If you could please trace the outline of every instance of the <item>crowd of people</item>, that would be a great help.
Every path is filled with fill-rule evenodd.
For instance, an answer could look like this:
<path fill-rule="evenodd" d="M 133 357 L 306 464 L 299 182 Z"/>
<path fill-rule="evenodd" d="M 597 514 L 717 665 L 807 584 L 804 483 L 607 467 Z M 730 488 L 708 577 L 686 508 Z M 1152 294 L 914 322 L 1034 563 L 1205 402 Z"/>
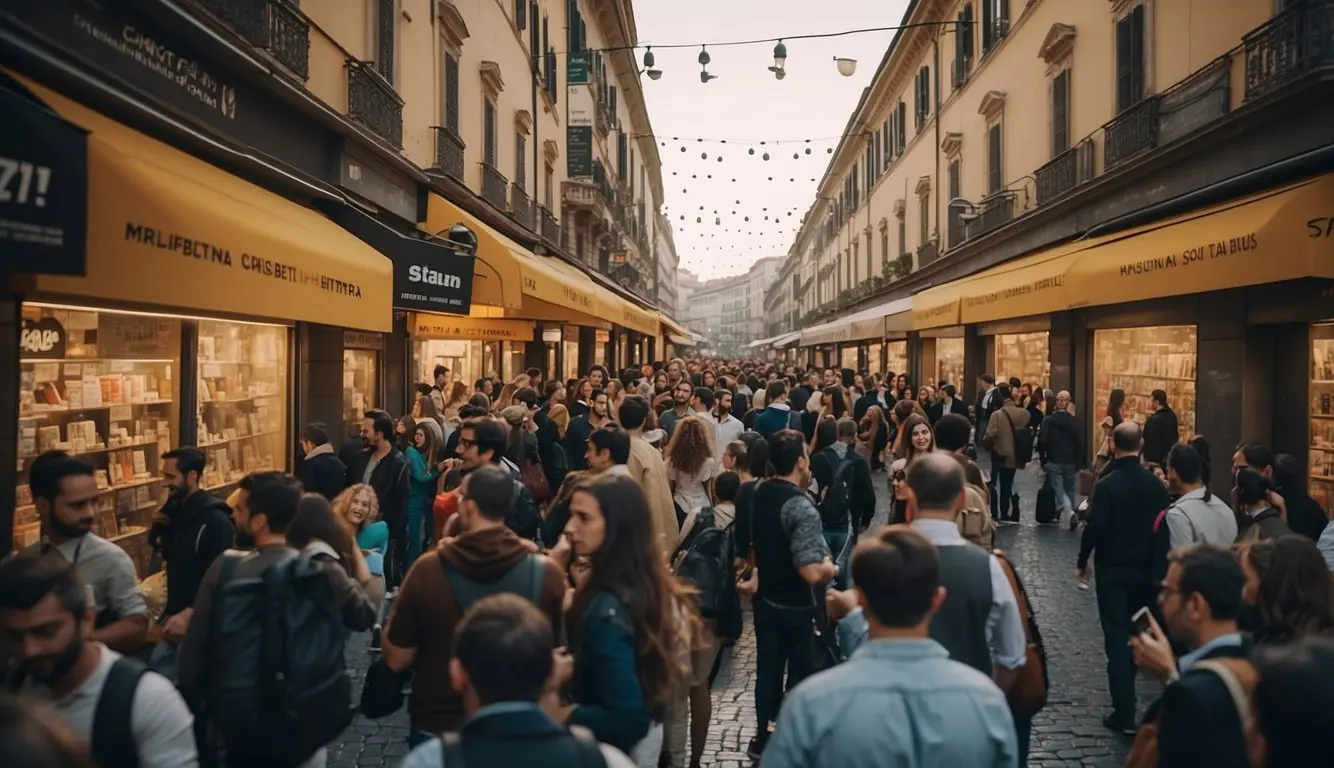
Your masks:
<path fill-rule="evenodd" d="M 205 490 L 206 454 L 185 446 L 161 457 L 165 500 L 148 539 L 164 568 L 140 583 L 128 554 L 92 532 L 98 497 L 93 467 L 57 450 L 34 459 L 28 472 L 44 539 L 0 565 L 0 624 L 11 669 L 0 703 L 0 753 L 24 766 L 318 766 L 357 712 L 376 719 L 406 708 L 411 727 L 403 766 L 701 766 L 711 719 L 710 686 L 725 648 L 752 622 L 756 646 L 755 735 L 746 752 L 763 766 L 1011 766 L 1027 764 L 1032 719 L 1045 705 L 1050 681 L 1040 626 L 1017 564 L 993 545 L 999 527 L 1020 522 L 1017 472 L 1042 473 L 1035 522 L 1082 529 L 1077 586 L 1096 589 L 1113 708 L 1103 724 L 1135 737 L 1132 765 L 1314 765 L 1334 683 L 1329 567 L 1334 566 L 1334 531 L 1317 505 L 1301 492 L 1293 460 L 1248 443 L 1234 454 L 1231 503 L 1211 493 L 1208 444 L 1182 441 L 1164 393 L 1143 426 L 1121 416 L 1125 394 L 1113 391 L 1089 460 L 1070 394 L 984 374 L 968 407 L 951 381 L 914 387 L 907 374 L 822 370 L 757 360 L 676 359 L 558 382 L 534 368 L 506 383 L 487 376 L 470 385 L 439 365 L 407 415 L 374 410 L 336 447 L 325 424 L 306 426 L 296 473 L 254 472 L 225 501 Z M 376 658 L 357 691 L 345 663 L 348 637 L 366 631 Z M 1164 693 L 1137 719 L 1134 682 L 1137 667 L 1162 679 Z M 891 525 L 871 530 L 880 497 Z"/>

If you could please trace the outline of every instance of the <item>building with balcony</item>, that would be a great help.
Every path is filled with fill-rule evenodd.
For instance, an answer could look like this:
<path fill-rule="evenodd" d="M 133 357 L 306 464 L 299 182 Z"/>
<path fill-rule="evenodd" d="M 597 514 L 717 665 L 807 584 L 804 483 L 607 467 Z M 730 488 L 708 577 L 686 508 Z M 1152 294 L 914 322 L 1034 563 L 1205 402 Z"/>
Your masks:
<path fill-rule="evenodd" d="M 578 0 L 568 5 L 575 14 L 567 26 L 567 164 L 563 185 L 565 245 L 574 258 L 650 302 L 656 302 L 657 267 L 653 258 L 663 196 L 660 163 L 646 108 L 634 49 L 637 36 L 630 0 Z"/>
<path fill-rule="evenodd" d="M 670 317 L 675 318 L 681 305 L 678 300 L 677 278 L 679 259 L 676 253 L 672 227 L 668 217 L 660 213 L 655 221 L 654 242 L 655 251 L 653 260 L 656 264 L 657 276 L 655 288 L 655 295 L 657 308 Z"/>
<path fill-rule="evenodd" d="M 910 4 L 905 21 L 855 108 L 793 247 L 815 284 L 800 299 L 802 347 L 811 363 L 903 370 L 886 360 L 901 360 L 916 381 L 953 381 L 970 401 L 976 376 L 984 371 L 1073 392 L 1090 436 L 1113 388 L 1126 391 L 1128 415 L 1143 420 L 1152 390 L 1166 391 L 1184 430 L 1204 433 L 1217 445 L 1257 439 L 1306 463 L 1311 492 L 1324 500 L 1334 496 L 1334 449 L 1324 404 L 1334 393 L 1324 366 L 1334 348 L 1334 242 L 1328 237 L 1334 164 L 1334 45 L 1329 38 L 1334 6 L 1329 0 L 1219 0 L 1113 0 L 1101 2 L 994 0 L 922 0 Z"/>
<path fill-rule="evenodd" d="M 766 257 L 758 260 L 743 274 L 703 281 L 699 281 L 693 274 L 685 270 L 678 270 L 678 288 L 682 303 L 682 316 L 678 319 L 692 331 L 700 335 L 722 355 L 741 354 L 751 342 L 761 337 L 764 329 L 764 306 L 766 289 L 776 277 L 781 259 L 774 257 Z"/>

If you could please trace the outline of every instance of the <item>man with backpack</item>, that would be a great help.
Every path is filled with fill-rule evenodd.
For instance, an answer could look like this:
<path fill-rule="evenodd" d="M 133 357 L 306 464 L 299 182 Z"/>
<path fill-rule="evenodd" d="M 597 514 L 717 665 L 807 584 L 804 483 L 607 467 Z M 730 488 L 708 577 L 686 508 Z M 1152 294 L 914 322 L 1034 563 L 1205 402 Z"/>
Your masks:
<path fill-rule="evenodd" d="M 453 688 L 451 671 L 452 639 L 468 606 L 487 596 L 503 592 L 514 593 L 539 607 L 553 626 L 560 626 L 565 588 L 564 573 L 555 561 L 533 553 L 506 524 L 515 502 L 514 481 L 505 468 L 491 464 L 477 468 L 464 478 L 460 491 L 459 516 L 463 534 L 442 546 L 438 553 L 421 558 L 410 570 L 394 604 L 383 642 L 383 660 L 395 672 L 415 671 L 408 710 L 412 726 L 408 744 L 415 747 L 437 734 L 458 729 L 466 714 L 464 698 Z"/>
<path fill-rule="evenodd" d="M 706 625 L 707 647 L 692 652 L 690 689 L 673 702 L 667 713 L 664 726 L 668 768 L 683 768 L 685 760 L 686 727 L 688 702 L 691 751 L 690 768 L 699 768 L 711 718 L 710 674 L 721 650 L 723 640 L 739 638 L 742 627 L 742 610 L 734 579 L 733 564 L 735 548 L 731 529 L 735 518 L 735 500 L 740 487 L 740 476 L 728 470 L 714 479 L 715 505 L 698 508 L 687 513 L 672 561 L 674 574 L 697 590 L 698 607 Z"/>
<path fill-rule="evenodd" d="M 871 520 L 875 511 L 875 493 L 866 459 L 856 452 L 857 422 L 850 419 L 843 419 L 837 425 L 837 440 L 811 457 L 811 470 L 819 495 L 818 505 L 823 527 L 823 534 L 840 572 L 835 582 L 838 589 L 846 589 L 848 568 L 855 537 L 852 521 Z"/>
<path fill-rule="evenodd" d="M 124 657 L 92 638 L 96 613 L 88 586 L 80 579 L 75 566 L 61 558 L 25 553 L 0 564 L 0 623 L 14 667 L 4 688 L 48 702 L 90 749 L 93 758 L 101 768 L 187 768 L 199 765 L 189 709 L 169 680 L 129 657 Z"/>
<path fill-rule="evenodd" d="M 753 429 L 768 441 L 778 432 L 785 429 L 801 429 L 800 414 L 794 412 L 788 402 L 788 389 L 785 381 L 777 379 L 768 384 L 766 392 L 765 407 L 756 417 Z"/>
<path fill-rule="evenodd" d="M 1160 699 L 1150 706 L 1126 764 L 1132 768 L 1163 765 L 1190 765 L 1247 768 L 1251 765 L 1242 715 L 1230 689 L 1234 683 L 1244 690 L 1255 683 L 1255 670 L 1247 659 L 1250 649 L 1237 624 L 1246 578 L 1239 563 L 1226 548 L 1196 543 L 1171 552 L 1169 569 L 1157 597 L 1166 633 L 1150 615 L 1148 631 L 1131 636 L 1130 644 L 1136 666 L 1153 672 L 1167 685 Z M 1173 656 L 1169 639 L 1190 650 L 1178 660 Z"/>
<path fill-rule="evenodd" d="M 544 702 L 554 697 L 554 688 L 563 681 L 552 656 L 556 648 L 556 634 L 542 612 L 520 597 L 510 594 L 496 594 L 480 600 L 465 612 L 452 636 L 443 644 L 454 649 L 456 658 L 447 666 L 448 678 L 458 690 L 464 713 L 457 730 L 424 741 L 405 758 L 400 768 L 454 768 L 500 766 L 507 768 L 633 768 L 634 763 L 616 748 L 599 744 L 585 728 L 560 726 L 543 707 Z"/>
<path fill-rule="evenodd" d="M 1029 411 L 1013 402 L 1009 385 L 1002 384 L 995 387 L 999 395 L 995 399 L 1000 405 L 989 418 L 984 437 L 984 444 L 992 459 L 992 469 L 989 483 L 992 516 L 999 522 L 1014 524 L 1019 523 L 1019 497 L 1013 490 L 1016 471 L 1026 465 L 1032 458 L 1034 441 L 1032 432 L 1028 429 L 1030 418 Z"/>
<path fill-rule="evenodd" d="M 279 472 L 257 472 L 243 478 L 234 515 L 238 545 L 254 544 L 253 552 L 227 552 L 210 566 L 195 601 L 195 614 L 180 648 L 179 687 L 186 700 L 221 740 L 228 768 L 286 768 L 323 764 L 325 747 L 351 723 L 355 709 L 344 654 L 347 631 L 368 631 L 377 619 L 376 607 L 356 581 L 333 559 L 313 559 L 287 545 L 286 534 L 302 501 L 302 486 L 294 476 Z"/>

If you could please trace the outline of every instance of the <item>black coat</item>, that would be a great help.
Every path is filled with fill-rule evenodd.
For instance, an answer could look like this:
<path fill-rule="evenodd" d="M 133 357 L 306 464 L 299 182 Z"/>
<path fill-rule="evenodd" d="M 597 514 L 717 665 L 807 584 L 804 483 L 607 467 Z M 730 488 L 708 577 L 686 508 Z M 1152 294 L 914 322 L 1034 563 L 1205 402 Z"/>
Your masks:
<path fill-rule="evenodd" d="M 563 443 L 568 471 L 581 471 L 587 469 L 586 458 L 587 443 L 593 429 L 586 414 L 572 419 L 567 428 Z"/>
<path fill-rule="evenodd" d="M 1065 411 L 1056 411 L 1042 420 L 1037 441 L 1037 447 L 1041 463 L 1045 466 L 1048 462 L 1063 465 L 1078 464 L 1081 447 L 1081 428 L 1078 420 Z"/>
<path fill-rule="evenodd" d="M 397 447 L 393 447 L 371 472 L 370 483 L 378 499 L 380 516 L 388 523 L 391 530 L 406 523 L 410 489 L 410 476 L 408 460 Z"/>
<path fill-rule="evenodd" d="M 192 606 L 205 574 L 215 559 L 232 546 L 235 530 L 230 510 L 224 501 L 205 490 L 192 493 L 184 502 L 169 501 L 162 509 L 163 521 L 155 522 L 149 534 L 150 545 L 159 549 L 165 564 L 168 592 L 163 617 L 168 617 Z"/>
<path fill-rule="evenodd" d="M 361 483 L 365 468 L 369 459 L 370 454 L 359 435 L 345 438 L 338 452 L 338 458 L 345 466 L 344 488 Z"/>
<path fill-rule="evenodd" d="M 1146 583 L 1151 580 L 1154 543 L 1153 527 L 1158 514 L 1169 505 L 1167 491 L 1162 482 L 1141 465 L 1139 456 L 1128 456 L 1112 460 L 1096 484 L 1091 498 L 1088 519 L 1082 537 L 1078 565 L 1082 568 L 1096 548 L 1098 567 L 1122 567 L 1140 570 Z"/>
<path fill-rule="evenodd" d="M 1287 525 L 1294 531 L 1317 542 L 1329 521 L 1319 503 L 1298 489 L 1289 489 L 1285 488 L 1280 490 L 1287 512 Z"/>
<path fill-rule="evenodd" d="M 307 492 L 316 493 L 332 501 L 346 486 L 347 465 L 334 453 L 321 453 L 303 460 L 298 473 L 299 478 Z"/>
<path fill-rule="evenodd" d="M 1171 447 L 1179 441 L 1178 423 L 1176 415 L 1169 407 L 1164 407 L 1149 415 L 1143 428 L 1143 460 L 1162 466 Z"/>
<path fill-rule="evenodd" d="M 878 389 L 872 389 L 863 394 L 854 404 L 853 409 L 853 418 L 859 422 L 865 415 L 870 407 L 880 404 Z"/>
<path fill-rule="evenodd" d="M 854 446 L 848 446 L 847 455 L 852 462 L 850 484 L 851 496 L 849 514 L 859 524 L 864 520 L 868 520 L 874 516 L 876 497 L 870 474 L 870 469 L 865 459 L 855 451 Z M 831 446 L 816 453 L 810 460 L 810 470 L 818 486 L 822 499 L 833 481 L 833 473 L 840 460 Z M 831 521 L 842 525 L 846 521 Z"/>
<path fill-rule="evenodd" d="M 1234 701 L 1221 677 L 1209 670 L 1193 667 L 1166 688 L 1159 700 L 1151 705 L 1145 720 L 1159 719 L 1158 752 L 1160 766 L 1208 766 L 1212 768 L 1247 768 L 1251 765 L 1242 734 L 1242 723 Z M 1247 658 L 1250 649 L 1242 645 L 1214 649 L 1204 659 Z"/>

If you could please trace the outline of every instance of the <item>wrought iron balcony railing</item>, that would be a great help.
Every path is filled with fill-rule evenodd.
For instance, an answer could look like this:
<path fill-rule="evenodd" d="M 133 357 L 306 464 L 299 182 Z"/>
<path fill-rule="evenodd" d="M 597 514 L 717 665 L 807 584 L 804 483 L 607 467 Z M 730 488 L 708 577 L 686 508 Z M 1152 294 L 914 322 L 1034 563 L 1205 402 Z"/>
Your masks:
<path fill-rule="evenodd" d="M 1126 161 L 1155 148 L 1158 143 L 1158 118 L 1160 99 L 1159 95 L 1151 95 L 1124 111 L 1104 126 L 1104 167 L 1109 170 Z"/>
<path fill-rule="evenodd" d="M 510 185 L 510 209 L 512 218 L 522 226 L 534 232 L 536 229 L 533 217 L 533 207 L 530 199 L 523 188 L 517 181 Z"/>
<path fill-rule="evenodd" d="M 274 59 L 304 81 L 309 74 L 310 25 L 290 0 L 198 0 L 201 4 L 229 26 L 247 42 L 270 53 Z"/>
<path fill-rule="evenodd" d="M 364 126 L 398 150 L 402 148 L 403 128 L 402 108 L 403 100 L 375 69 L 371 63 L 349 59 L 348 64 L 348 117 Z"/>
<path fill-rule="evenodd" d="M 551 245 L 559 247 L 561 244 L 561 227 L 559 222 L 549 210 L 544 206 L 539 206 L 540 214 L 540 232 L 542 240 Z"/>
<path fill-rule="evenodd" d="M 435 168 L 461 183 L 467 183 L 464 176 L 465 170 L 465 152 L 466 146 L 462 139 L 450 128 L 442 126 L 432 126 L 435 134 Z"/>
<path fill-rule="evenodd" d="M 977 217 L 966 225 L 967 235 L 971 239 L 992 231 L 1004 225 L 1014 218 L 1016 193 L 1010 190 L 1004 190 L 985 199 L 980 204 Z"/>
<path fill-rule="evenodd" d="M 930 241 L 917 248 L 917 262 L 918 270 L 934 262 L 939 256 L 938 244 L 934 241 Z"/>
<path fill-rule="evenodd" d="M 1037 205 L 1041 206 L 1061 197 L 1093 177 L 1093 140 L 1087 137 L 1077 145 L 1067 150 L 1040 168 L 1035 172 Z"/>
<path fill-rule="evenodd" d="M 1291 81 L 1316 66 L 1334 64 L 1334 3 L 1327 0 L 1306 0 L 1294 3 L 1243 38 L 1245 53 L 1245 98 L 1249 100 Z"/>
<path fill-rule="evenodd" d="M 509 181 L 492 165 L 482 162 L 482 197 L 500 210 L 509 211 L 509 202 L 508 195 Z"/>

